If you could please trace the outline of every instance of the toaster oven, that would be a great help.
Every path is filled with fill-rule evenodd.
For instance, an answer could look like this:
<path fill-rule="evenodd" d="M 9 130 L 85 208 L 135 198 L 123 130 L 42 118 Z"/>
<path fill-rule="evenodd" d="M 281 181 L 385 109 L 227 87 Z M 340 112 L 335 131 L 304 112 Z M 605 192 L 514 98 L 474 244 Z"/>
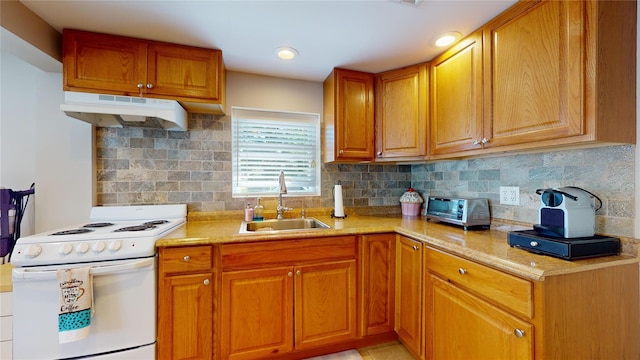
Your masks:
<path fill-rule="evenodd" d="M 475 227 L 488 228 L 490 225 L 490 215 L 488 201 L 486 198 L 463 198 L 465 197 L 453 198 L 439 197 L 429 196 L 427 203 L 426 212 L 425 210 L 427 220 L 439 221 L 456 225 L 463 226 L 465 230 L 470 227 Z"/>

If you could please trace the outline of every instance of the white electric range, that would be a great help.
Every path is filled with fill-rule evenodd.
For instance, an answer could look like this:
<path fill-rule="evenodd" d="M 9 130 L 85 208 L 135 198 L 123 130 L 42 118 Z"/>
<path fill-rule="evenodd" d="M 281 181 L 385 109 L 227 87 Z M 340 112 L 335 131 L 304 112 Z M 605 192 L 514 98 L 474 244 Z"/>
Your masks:
<path fill-rule="evenodd" d="M 11 255 L 13 287 L 14 320 L 13 347 L 15 359 L 65 359 L 69 358 L 106 359 L 156 359 L 157 318 L 156 301 L 157 294 L 156 253 L 155 242 L 186 223 L 186 205 L 107 206 L 91 208 L 90 221 L 82 224 L 18 239 Z M 60 343 L 58 316 L 60 308 L 57 270 L 89 268 L 92 279 L 93 314 L 91 318 L 88 337 L 68 343 Z"/>

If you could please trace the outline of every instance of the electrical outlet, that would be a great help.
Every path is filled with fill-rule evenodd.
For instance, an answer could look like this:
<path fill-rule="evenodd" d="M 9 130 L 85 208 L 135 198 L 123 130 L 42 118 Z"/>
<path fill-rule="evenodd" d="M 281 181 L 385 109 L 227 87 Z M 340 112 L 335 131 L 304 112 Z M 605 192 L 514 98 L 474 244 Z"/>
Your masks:
<path fill-rule="evenodd" d="M 515 186 L 500 186 L 500 205 L 520 205 L 519 192 L 519 187 Z"/>

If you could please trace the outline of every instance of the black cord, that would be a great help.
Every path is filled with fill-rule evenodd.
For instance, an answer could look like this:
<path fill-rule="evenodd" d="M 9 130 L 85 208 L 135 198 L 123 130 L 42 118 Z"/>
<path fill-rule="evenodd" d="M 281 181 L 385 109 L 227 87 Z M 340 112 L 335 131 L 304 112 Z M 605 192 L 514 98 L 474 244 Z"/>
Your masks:
<path fill-rule="evenodd" d="M 594 210 L 596 211 L 602 208 L 603 204 L 602 200 L 596 195 L 589 191 L 579 187 L 573 186 L 566 186 L 566 188 L 571 188 L 581 190 L 589 194 L 593 197 L 598 200 L 599 204 L 599 206 Z"/>
<path fill-rule="evenodd" d="M 578 197 L 557 189 L 550 188 L 548 189 L 538 189 L 536 190 L 536 194 L 541 195 L 545 192 L 549 191 L 561 194 L 575 201 L 579 198 Z M 577 189 L 585 192 L 589 194 L 593 197 L 598 200 L 599 204 L 599 206 L 594 210 L 597 211 L 602 208 L 603 204 L 602 200 L 596 195 L 589 191 L 579 187 L 573 186 L 564 186 L 564 188 L 568 188 Z"/>
<path fill-rule="evenodd" d="M 23 219 L 29 200 L 30 196 L 35 193 L 35 183 L 32 183 L 30 189 L 23 191 L 11 191 L 11 200 L 15 208 L 14 226 L 13 241 L 12 248 L 16 241 L 20 238 L 21 234 L 21 223 Z"/>

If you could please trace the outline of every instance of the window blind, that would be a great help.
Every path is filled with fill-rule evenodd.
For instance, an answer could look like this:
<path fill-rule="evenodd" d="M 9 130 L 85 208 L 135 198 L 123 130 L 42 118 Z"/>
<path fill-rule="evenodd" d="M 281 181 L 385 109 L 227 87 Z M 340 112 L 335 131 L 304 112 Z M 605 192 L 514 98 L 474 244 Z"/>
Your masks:
<path fill-rule="evenodd" d="M 233 183 L 232 196 L 237 197 L 260 196 L 265 197 L 278 195 L 278 177 L 281 171 L 285 173 L 286 184 L 289 195 L 320 195 L 320 172 L 318 168 L 320 160 L 320 118 L 319 114 L 262 110 L 233 107 L 232 112 L 232 173 Z"/>

